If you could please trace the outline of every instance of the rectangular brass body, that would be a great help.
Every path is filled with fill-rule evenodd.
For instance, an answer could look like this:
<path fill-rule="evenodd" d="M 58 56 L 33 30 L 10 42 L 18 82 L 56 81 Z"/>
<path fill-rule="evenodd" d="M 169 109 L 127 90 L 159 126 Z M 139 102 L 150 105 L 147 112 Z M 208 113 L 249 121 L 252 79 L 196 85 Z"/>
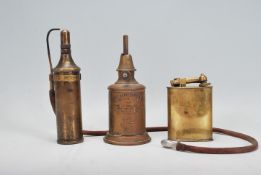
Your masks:
<path fill-rule="evenodd" d="M 168 87 L 168 140 L 187 141 L 203 141 L 212 140 L 212 89 L 211 85 L 206 87 Z"/>

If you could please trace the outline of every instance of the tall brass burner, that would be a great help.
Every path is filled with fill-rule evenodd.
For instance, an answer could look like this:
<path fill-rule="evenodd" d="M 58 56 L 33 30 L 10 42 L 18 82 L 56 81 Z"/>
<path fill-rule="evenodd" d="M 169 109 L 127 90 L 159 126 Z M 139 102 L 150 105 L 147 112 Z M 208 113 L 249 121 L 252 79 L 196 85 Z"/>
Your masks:
<path fill-rule="evenodd" d="M 145 124 L 145 86 L 141 85 L 135 80 L 134 75 L 135 69 L 133 64 L 132 57 L 128 51 L 128 36 L 124 34 L 123 39 L 123 53 L 121 54 L 120 61 L 117 71 L 118 71 L 118 80 L 113 84 L 108 87 L 109 93 L 109 130 L 103 140 L 107 143 L 118 145 L 138 145 L 147 143 L 151 140 L 149 136 L 146 131 Z"/>

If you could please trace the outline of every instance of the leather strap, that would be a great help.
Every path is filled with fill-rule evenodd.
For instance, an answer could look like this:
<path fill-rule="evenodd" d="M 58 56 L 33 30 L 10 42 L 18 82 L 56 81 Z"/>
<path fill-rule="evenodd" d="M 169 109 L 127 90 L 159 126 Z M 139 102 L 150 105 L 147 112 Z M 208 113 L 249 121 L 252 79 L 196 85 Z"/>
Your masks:
<path fill-rule="evenodd" d="M 248 135 L 237 132 L 232 131 L 219 128 L 213 128 L 213 132 L 221 133 L 227 135 L 238 138 L 242 139 L 252 144 L 246 146 L 240 147 L 223 147 L 219 148 L 213 147 L 215 148 L 209 147 L 205 147 L 193 146 L 185 144 L 178 142 L 173 144 L 169 143 L 166 143 L 164 146 L 163 140 L 162 144 L 164 147 L 173 148 L 173 147 L 177 149 L 175 150 L 181 151 L 185 151 L 198 153 L 215 154 L 229 154 L 244 153 L 254 151 L 258 148 L 258 143 L 256 139 Z"/>

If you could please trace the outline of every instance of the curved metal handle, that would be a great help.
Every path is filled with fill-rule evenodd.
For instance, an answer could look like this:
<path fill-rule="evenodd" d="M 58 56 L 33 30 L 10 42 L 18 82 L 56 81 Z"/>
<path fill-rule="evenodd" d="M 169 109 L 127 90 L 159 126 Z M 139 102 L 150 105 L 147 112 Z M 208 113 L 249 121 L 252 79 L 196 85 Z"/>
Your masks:
<path fill-rule="evenodd" d="M 50 52 L 49 43 L 49 36 L 51 32 L 56 30 L 60 30 L 60 28 L 52 28 L 54 29 L 50 29 L 47 34 L 46 39 L 47 47 L 48 57 L 50 69 L 50 73 L 52 74 L 53 67 L 52 66 L 51 56 Z"/>
<path fill-rule="evenodd" d="M 50 51 L 49 44 L 49 36 L 51 32 L 57 30 L 61 30 L 58 28 L 52 28 L 54 29 L 50 29 L 47 34 L 46 39 L 47 47 L 48 57 L 50 69 L 50 73 L 49 78 L 50 86 L 49 95 L 50 101 L 54 112 L 55 114 L 55 94 L 53 82 L 53 69 L 52 64 Z"/>

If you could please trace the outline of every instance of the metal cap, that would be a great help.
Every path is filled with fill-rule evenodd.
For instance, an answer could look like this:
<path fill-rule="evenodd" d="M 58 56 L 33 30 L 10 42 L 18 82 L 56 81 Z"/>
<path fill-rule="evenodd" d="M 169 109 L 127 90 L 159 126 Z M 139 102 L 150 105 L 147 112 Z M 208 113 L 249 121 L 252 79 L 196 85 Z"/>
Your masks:
<path fill-rule="evenodd" d="M 178 142 L 170 140 L 165 139 L 161 141 L 161 145 L 166 148 L 173 149 L 175 149 L 175 151 L 178 143 Z"/>
<path fill-rule="evenodd" d="M 79 72 L 80 70 L 80 69 L 74 62 L 71 55 L 70 35 L 70 33 L 69 31 L 64 29 L 60 32 L 61 42 L 61 56 L 58 65 L 53 69 L 54 73 L 65 72 Z"/>
<path fill-rule="evenodd" d="M 61 42 L 61 49 L 69 49 L 70 47 L 70 32 L 67 30 L 65 29 L 60 32 Z"/>

